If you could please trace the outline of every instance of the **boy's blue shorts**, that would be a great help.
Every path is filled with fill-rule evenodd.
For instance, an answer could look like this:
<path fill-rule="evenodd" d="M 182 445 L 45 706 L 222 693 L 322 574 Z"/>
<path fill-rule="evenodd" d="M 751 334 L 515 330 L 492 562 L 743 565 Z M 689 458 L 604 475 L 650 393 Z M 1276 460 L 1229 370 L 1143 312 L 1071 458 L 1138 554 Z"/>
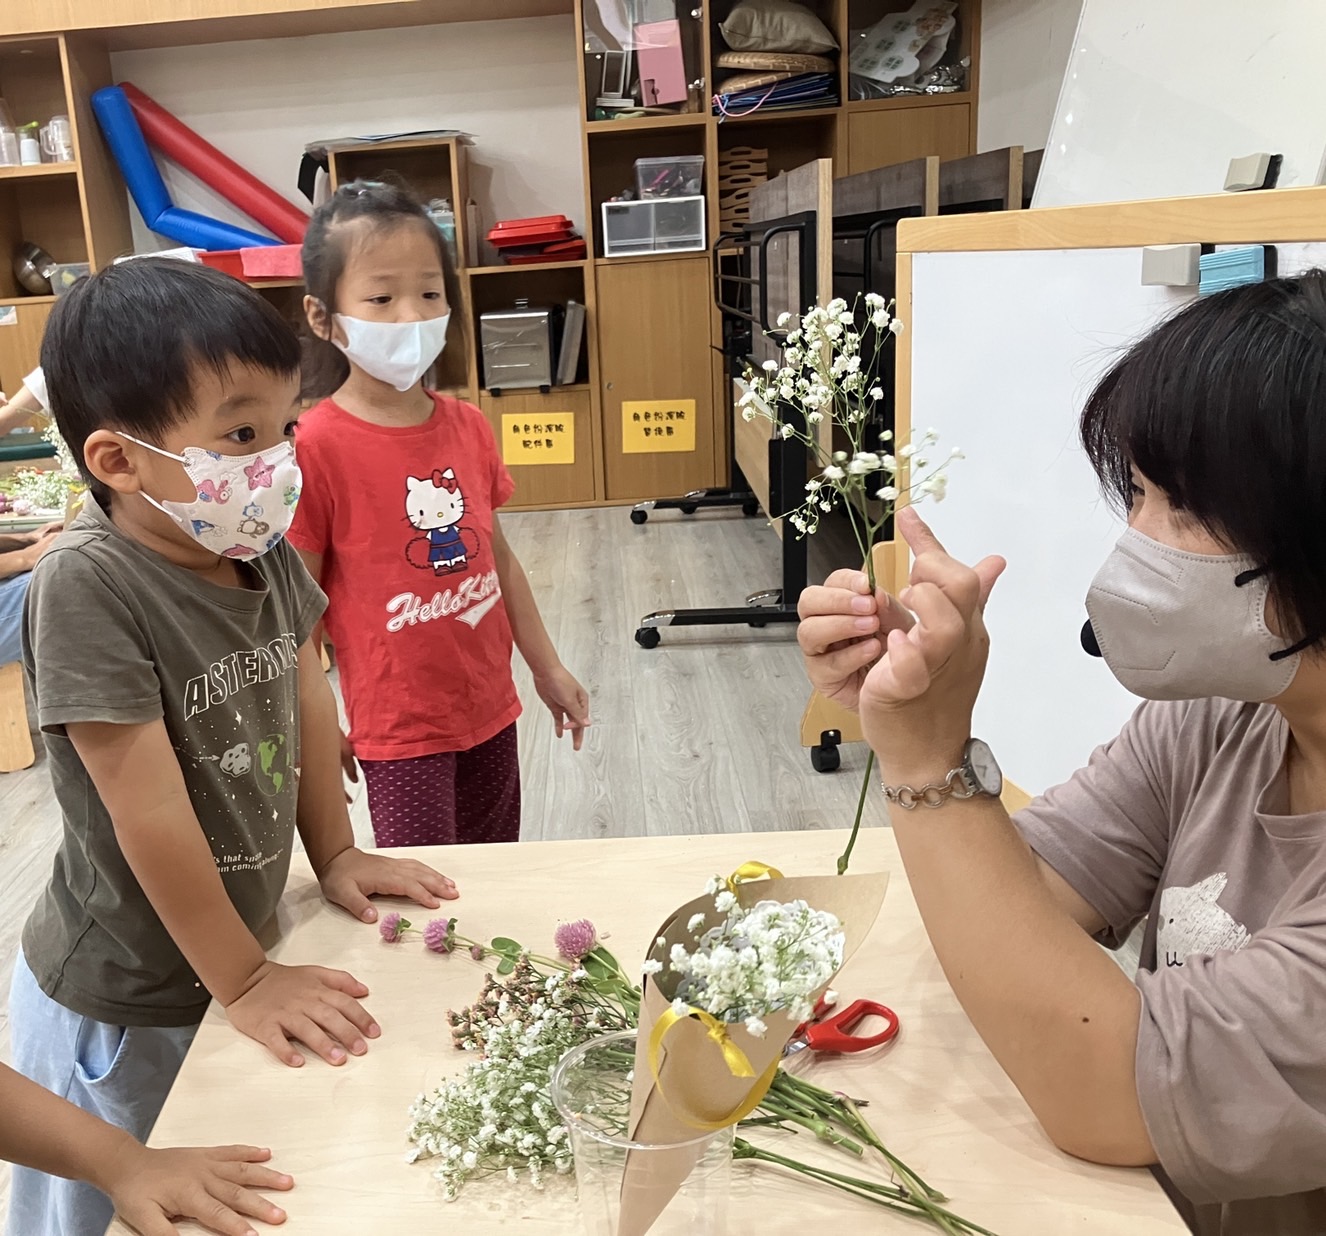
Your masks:
<path fill-rule="evenodd" d="M 13 1066 L 18 1072 L 74 1104 L 143 1140 L 149 1135 L 198 1028 L 126 1028 L 102 1023 L 70 1011 L 41 991 L 20 950 L 15 962 L 9 1009 Z M 90 1185 L 45 1175 L 30 1169 L 13 1169 L 6 1236 L 103 1236 L 113 1217 L 111 1200 Z"/>

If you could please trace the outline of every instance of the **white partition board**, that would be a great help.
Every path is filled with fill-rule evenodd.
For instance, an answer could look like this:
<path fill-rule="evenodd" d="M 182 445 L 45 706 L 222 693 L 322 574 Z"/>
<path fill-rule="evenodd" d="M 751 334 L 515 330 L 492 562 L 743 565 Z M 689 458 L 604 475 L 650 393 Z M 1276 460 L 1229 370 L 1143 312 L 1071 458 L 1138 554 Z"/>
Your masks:
<path fill-rule="evenodd" d="M 1326 74 L 1321 71 L 1320 50 L 1326 38 L 1326 5 L 1307 0 L 1085 0 L 1034 196 L 1034 206 L 1049 206 L 1221 192 L 1230 159 L 1261 151 L 1284 156 L 1280 187 L 1321 184 L 1326 143 Z"/>
<path fill-rule="evenodd" d="M 991 742 L 1008 778 L 1035 794 L 1071 776 L 1098 744 L 1113 737 L 1138 702 L 1115 681 L 1102 661 L 1085 655 L 1079 644 L 1088 584 L 1124 527 L 1122 520 L 1105 501 L 1076 435 L 1078 415 L 1095 380 L 1131 341 L 1191 298 L 1192 291 L 1141 286 L 1141 251 L 1132 249 L 915 254 L 912 262 L 913 427 L 939 429 L 945 449 L 958 445 L 968 457 L 952 467 L 948 499 L 922 510 L 950 551 L 967 563 L 996 552 L 1010 561 L 986 611 L 993 649 L 975 720 L 975 733 Z M 1280 273 L 1293 273 L 1326 259 L 1326 245 L 1280 245 Z"/>

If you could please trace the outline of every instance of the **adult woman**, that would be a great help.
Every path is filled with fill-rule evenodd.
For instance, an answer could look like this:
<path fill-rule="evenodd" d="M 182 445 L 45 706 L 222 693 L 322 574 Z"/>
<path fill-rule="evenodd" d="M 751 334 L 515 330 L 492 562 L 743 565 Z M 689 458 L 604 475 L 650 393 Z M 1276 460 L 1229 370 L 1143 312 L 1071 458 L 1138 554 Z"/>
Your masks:
<path fill-rule="evenodd" d="M 1326 274 L 1246 287 L 1198 301 L 1131 349 L 1097 386 L 1082 415 L 1082 440 L 1106 491 L 1128 509 L 1129 528 L 1091 586 L 1087 612 L 1108 665 L 1128 688 L 1147 699 L 1122 732 L 1071 779 L 1010 820 L 990 790 L 998 780 L 968 739 L 989 644 L 981 614 L 1004 561 L 990 557 L 972 569 L 951 559 L 913 510 L 896 521 L 915 554 L 910 585 L 896 602 L 872 595 L 859 572 L 840 572 L 802 597 L 800 638 L 811 679 L 822 692 L 858 710 L 891 796 L 891 820 L 931 941 L 969 1017 L 1060 1148 L 1101 1164 L 1154 1164 L 1195 1232 L 1230 1235 L 1326 1231 L 1326 899 L 1326 453 Z M 1119 937 L 1150 915 L 1135 984 L 1095 945 L 1093 937 Z M 896 790 L 929 786 L 937 809 L 903 807 Z"/>

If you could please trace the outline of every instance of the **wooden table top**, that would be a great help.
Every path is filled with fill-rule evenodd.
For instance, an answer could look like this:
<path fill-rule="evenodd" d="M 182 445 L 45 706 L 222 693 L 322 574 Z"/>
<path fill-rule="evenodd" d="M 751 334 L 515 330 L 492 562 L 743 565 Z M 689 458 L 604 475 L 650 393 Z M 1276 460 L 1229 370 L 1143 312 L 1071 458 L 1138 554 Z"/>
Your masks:
<path fill-rule="evenodd" d="M 326 905 L 303 857 L 297 856 L 281 910 L 275 960 L 345 967 L 372 989 L 366 1003 L 384 1030 L 367 1055 L 336 1070 L 312 1058 L 302 1070 L 287 1069 L 229 1027 L 216 1005 L 209 1010 L 153 1134 L 153 1145 L 252 1143 L 273 1147 L 275 1165 L 296 1177 L 296 1189 L 276 1199 L 290 1214 L 280 1231 L 291 1236 L 361 1236 L 366 1231 L 483 1233 L 513 1223 L 534 1236 L 579 1230 L 572 1184 L 555 1178 L 542 1193 L 489 1180 L 467 1186 L 455 1203 L 446 1203 L 427 1163 L 407 1165 L 407 1110 L 415 1097 L 471 1060 L 452 1048 L 444 1013 L 473 1002 L 484 970 L 466 955 L 434 956 L 415 938 L 387 946 L 375 930 Z M 864 831 L 852 866 L 892 873 L 884 907 L 873 932 L 834 984 L 846 998 L 874 997 L 896 1009 L 903 1029 L 895 1044 L 860 1057 L 816 1059 L 805 1076 L 871 1100 L 867 1116 L 891 1150 L 950 1198 L 952 1209 L 1003 1236 L 1180 1235 L 1186 1229 L 1148 1171 L 1091 1166 L 1056 1151 L 961 1011 L 928 942 L 890 830 Z M 669 911 L 700 892 L 710 874 L 726 874 L 748 859 L 770 863 L 788 874 L 831 874 L 845 835 L 837 831 L 664 837 L 457 847 L 410 852 L 455 877 L 463 896 L 449 908 L 459 918 L 458 931 L 471 938 L 514 937 L 533 951 L 552 953 L 551 933 L 559 921 L 588 916 L 629 970 Z M 761 1166 L 736 1163 L 733 1169 L 732 1236 L 804 1231 L 805 1219 L 840 1217 L 873 1233 L 924 1231 L 916 1222 Z M 854 1174 L 849 1160 L 808 1137 L 775 1135 L 781 1152 Z M 405 912 L 421 928 L 428 912 Z M 131 1236 L 117 1221 L 109 1236 Z"/>

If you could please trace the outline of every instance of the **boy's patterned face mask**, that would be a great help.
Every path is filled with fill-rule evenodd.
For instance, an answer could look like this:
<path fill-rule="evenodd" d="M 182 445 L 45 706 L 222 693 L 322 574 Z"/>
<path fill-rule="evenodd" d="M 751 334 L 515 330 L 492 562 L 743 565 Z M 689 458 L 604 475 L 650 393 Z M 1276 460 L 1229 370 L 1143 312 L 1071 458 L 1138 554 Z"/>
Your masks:
<path fill-rule="evenodd" d="M 242 560 L 254 558 L 270 550 L 284 537 L 293 520 L 302 481 L 292 442 L 286 441 L 273 448 L 250 455 L 230 456 L 191 446 L 180 456 L 124 433 L 118 435 L 156 453 L 180 462 L 195 486 L 197 496 L 190 502 L 159 501 L 143 491 L 144 499 L 166 515 L 199 544 L 217 555 Z"/>

